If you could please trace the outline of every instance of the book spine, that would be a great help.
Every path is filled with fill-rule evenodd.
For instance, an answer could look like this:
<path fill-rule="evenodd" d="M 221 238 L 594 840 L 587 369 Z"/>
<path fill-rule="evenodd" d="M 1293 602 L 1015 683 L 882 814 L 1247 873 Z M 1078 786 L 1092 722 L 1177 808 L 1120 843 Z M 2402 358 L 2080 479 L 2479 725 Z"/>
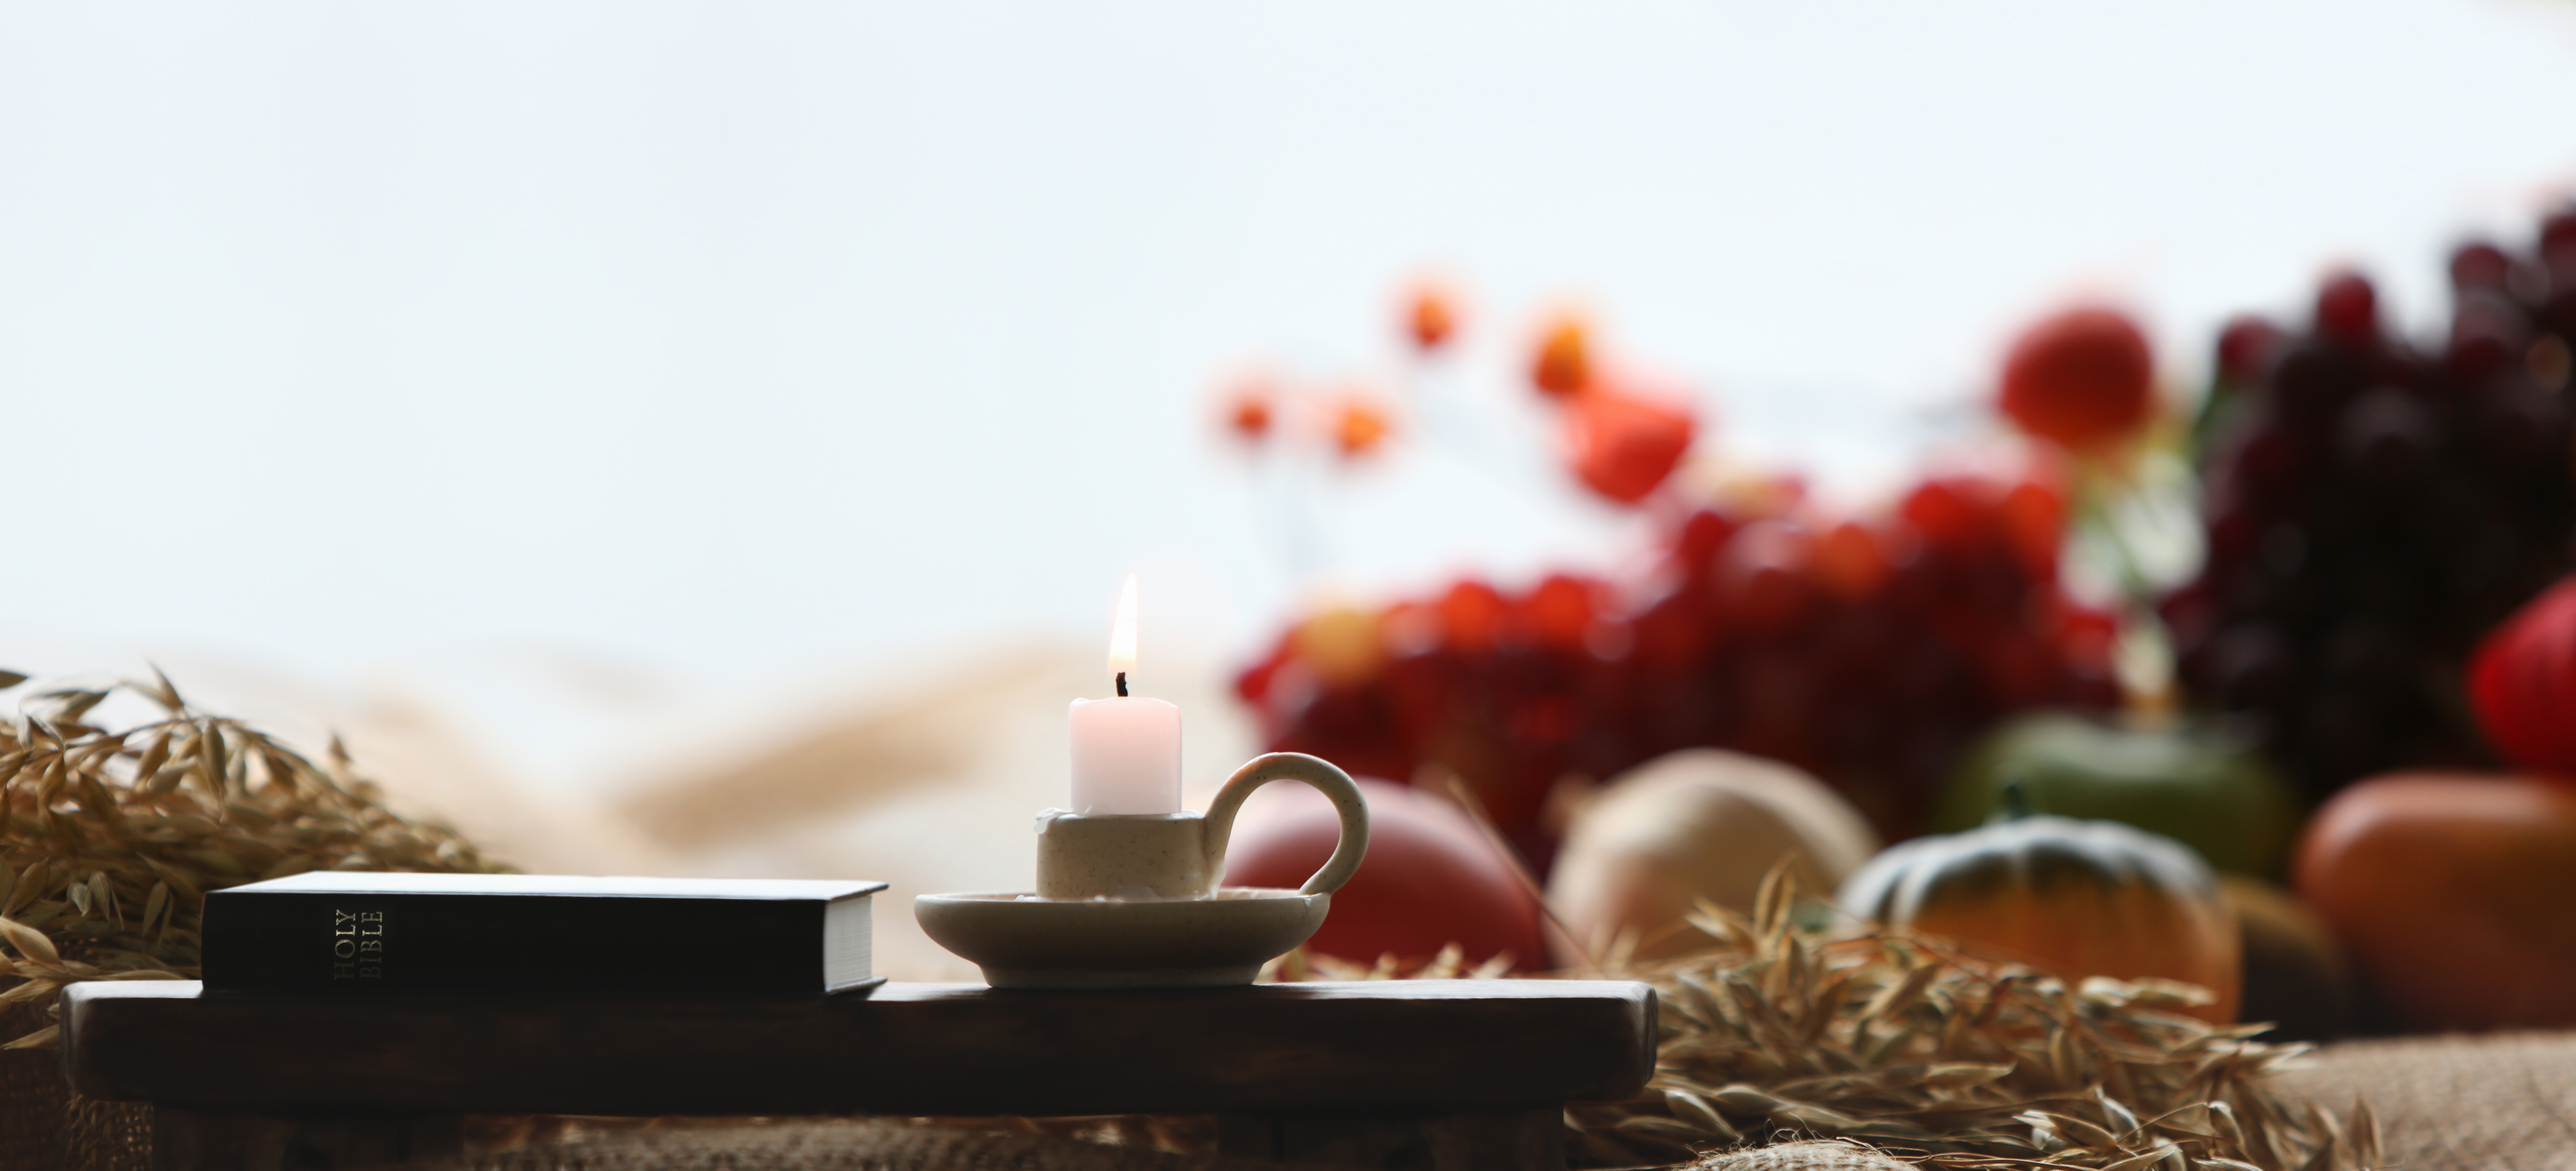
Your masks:
<path fill-rule="evenodd" d="M 340 995 L 469 992 L 689 995 L 815 995 L 823 992 L 824 900 L 604 896 L 216 891 L 207 896 L 202 970 L 209 991 Z"/>

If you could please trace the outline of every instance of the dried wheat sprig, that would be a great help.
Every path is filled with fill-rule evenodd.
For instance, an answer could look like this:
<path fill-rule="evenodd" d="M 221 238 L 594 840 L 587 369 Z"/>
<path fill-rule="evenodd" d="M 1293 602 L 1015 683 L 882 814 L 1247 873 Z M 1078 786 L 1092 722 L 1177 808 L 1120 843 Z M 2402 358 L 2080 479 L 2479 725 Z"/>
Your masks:
<path fill-rule="evenodd" d="M 2236 1171 L 2341 1171 L 2375 1166 L 2379 1157 L 2376 1124 L 2360 1103 L 2343 1118 L 2273 1092 L 2266 1077 L 2306 1050 L 2251 1041 L 2262 1026 L 2215 1027 L 2173 1011 L 2206 1001 L 2206 990 L 2164 981 L 2089 979 L 2074 987 L 2041 973 L 1964 956 L 1934 940 L 1866 928 L 1810 935 L 1791 922 L 1795 894 L 1784 870 L 1773 872 L 1750 918 L 1704 904 L 1692 924 L 1721 942 L 1716 950 L 1623 971 L 1658 988 L 1662 1009 L 1658 1065 L 1646 1092 L 1625 1102 L 1577 1104 L 1566 1113 L 1577 1161 L 1593 1167 L 1683 1161 L 1714 1148 L 1808 1136 L 1859 1140 L 1924 1165 L 1957 1169 L 2062 1168 L 2092 1171 Z"/>
<path fill-rule="evenodd" d="M 335 738 L 328 765 L 319 765 L 254 728 L 193 709 L 156 668 L 152 680 L 94 688 L 60 688 L 27 696 L 17 717 L 0 721 L 0 943 L 0 1009 L 50 1011 L 61 986 L 86 980 L 185 979 L 197 975 L 203 895 L 207 890 L 320 869 L 492 872 L 503 869 L 447 827 L 405 819 L 385 807 L 378 786 L 353 775 Z M 87 722 L 91 711 L 120 689 L 152 702 L 162 717 L 114 732 Z M 57 1033 L 50 1025 L 7 1041 L 10 1048 L 51 1046 Z M 26 676 L 0 671 L 0 691 L 24 684 Z"/>

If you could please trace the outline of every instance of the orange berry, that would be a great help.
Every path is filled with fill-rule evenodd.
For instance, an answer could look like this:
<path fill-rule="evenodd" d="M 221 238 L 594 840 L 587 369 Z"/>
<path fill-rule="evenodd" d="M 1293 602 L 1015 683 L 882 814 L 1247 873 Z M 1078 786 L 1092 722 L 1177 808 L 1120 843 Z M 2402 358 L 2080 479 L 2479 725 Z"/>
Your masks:
<path fill-rule="evenodd" d="M 1273 422 L 1272 406 L 1266 400 L 1252 397 L 1239 398 L 1233 405 L 1228 420 L 1230 427 L 1246 440 L 1257 441 L 1265 437 L 1270 430 Z"/>
<path fill-rule="evenodd" d="M 1417 347 L 1426 353 L 1441 348 L 1454 336 L 1458 326 L 1458 311 L 1455 297 L 1445 288 L 1436 284 L 1426 283 L 1416 287 L 1409 296 L 1405 312 L 1405 328 Z"/>
<path fill-rule="evenodd" d="M 1347 458 L 1359 458 L 1374 452 L 1388 439 L 1391 429 L 1390 419 L 1379 406 L 1364 399 L 1353 398 L 1345 401 L 1337 411 L 1333 426 L 1332 438 L 1341 455 Z"/>
<path fill-rule="evenodd" d="M 1579 394 L 1590 386 L 1593 374 L 1584 323 L 1569 315 L 1556 318 L 1543 328 L 1531 372 L 1532 382 L 1543 394 L 1566 399 Z"/>
<path fill-rule="evenodd" d="M 1268 438 L 1276 423 L 1276 389 L 1267 378 L 1255 375 L 1242 378 L 1224 392 L 1220 414 L 1223 425 L 1239 439 L 1249 444 L 1257 444 Z"/>

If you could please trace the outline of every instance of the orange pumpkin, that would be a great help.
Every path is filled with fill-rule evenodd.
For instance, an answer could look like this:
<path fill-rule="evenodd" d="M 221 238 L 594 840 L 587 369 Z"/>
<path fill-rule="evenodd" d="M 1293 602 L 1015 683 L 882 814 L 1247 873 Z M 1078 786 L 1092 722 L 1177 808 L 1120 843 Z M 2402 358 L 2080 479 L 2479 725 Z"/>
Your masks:
<path fill-rule="evenodd" d="M 2425 1031 L 2576 1026 L 2576 825 L 2576 786 L 2524 777 L 2401 772 L 2373 778 L 2341 791 L 2315 814 L 2296 853 L 2295 888 L 2339 934 L 2379 1005 L 2400 1027 Z"/>
<path fill-rule="evenodd" d="M 1957 834 L 1922 837 L 1897 845 L 1875 857 L 1845 884 L 1838 900 L 1846 910 L 1877 922 L 1955 941 L 1971 954 L 2028 965 L 2074 983 L 2093 975 L 2121 979 L 2162 978 L 2204 986 L 2215 998 L 2191 1013 L 2220 1025 L 2234 1020 L 2240 993 L 2240 944 L 2234 916 L 2207 864 L 2180 842 L 2118 823 L 2029 815 Z"/>

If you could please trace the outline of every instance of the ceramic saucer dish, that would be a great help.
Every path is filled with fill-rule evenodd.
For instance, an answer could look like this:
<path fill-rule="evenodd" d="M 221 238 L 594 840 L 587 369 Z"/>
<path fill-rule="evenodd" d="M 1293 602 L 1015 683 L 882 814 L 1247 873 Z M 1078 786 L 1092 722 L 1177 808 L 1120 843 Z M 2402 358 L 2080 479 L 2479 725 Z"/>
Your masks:
<path fill-rule="evenodd" d="M 1263 964 L 1303 943 L 1325 920 L 1331 895 L 1270 888 L 1223 888 L 1210 897 L 1163 900 L 1047 899 L 1024 893 L 935 894 L 915 898 L 916 920 L 935 943 L 978 965 L 995 988 L 1090 988 L 1216 986 L 1250 984 Z"/>

